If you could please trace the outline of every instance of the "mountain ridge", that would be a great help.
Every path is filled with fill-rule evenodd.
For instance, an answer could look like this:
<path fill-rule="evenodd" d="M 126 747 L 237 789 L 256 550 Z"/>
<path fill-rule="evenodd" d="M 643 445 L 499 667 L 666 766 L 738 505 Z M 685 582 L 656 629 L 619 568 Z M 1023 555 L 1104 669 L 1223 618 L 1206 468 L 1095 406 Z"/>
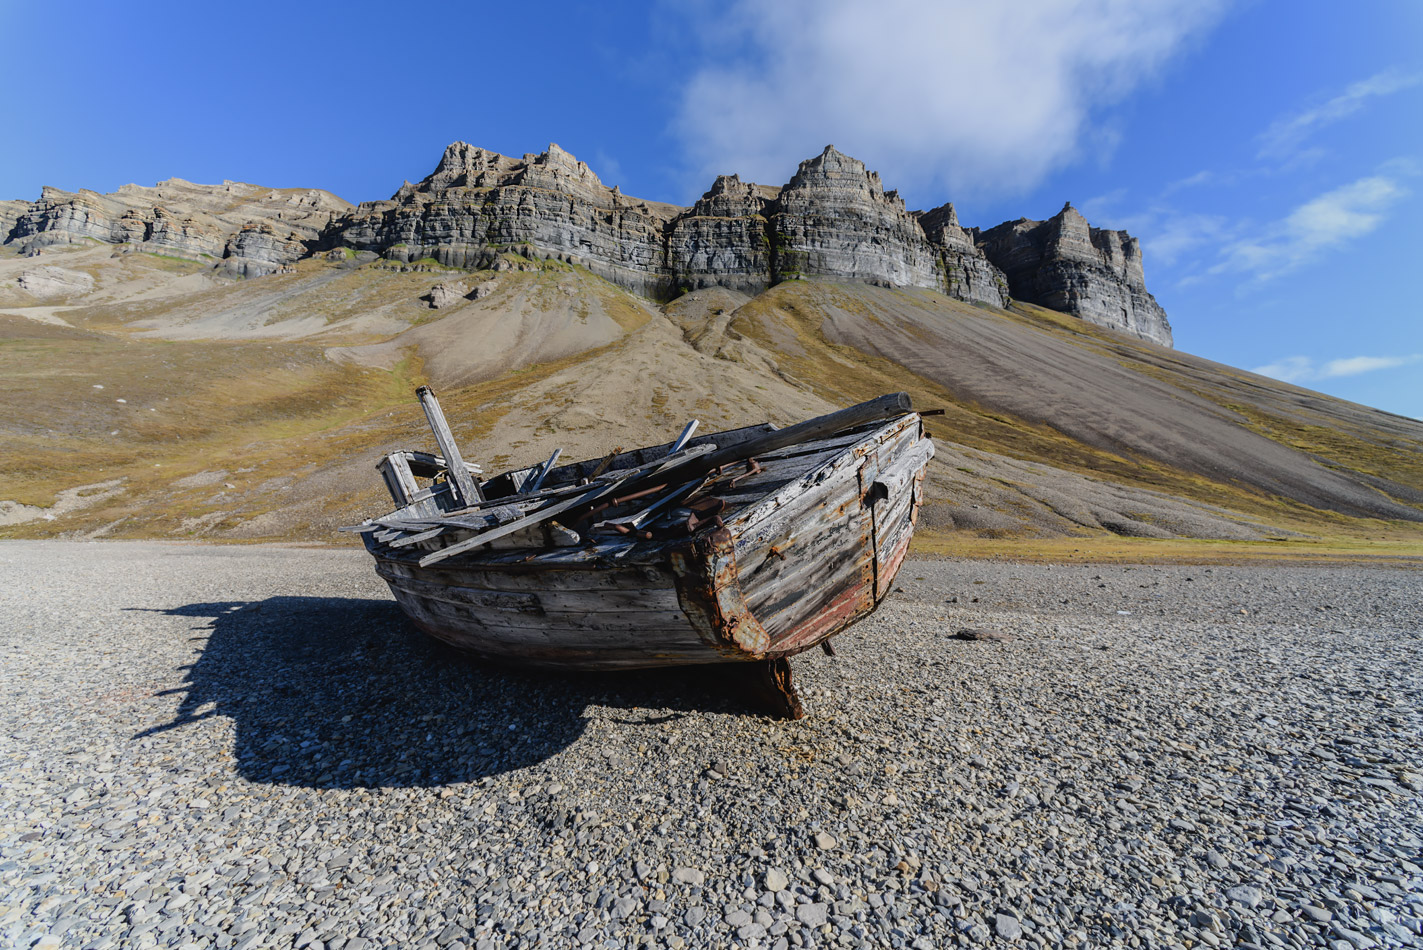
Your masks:
<path fill-rule="evenodd" d="M 754 294 L 789 279 L 850 280 L 885 286 L 929 288 L 956 299 L 1003 308 L 1013 298 L 1049 307 L 1168 346 L 1173 341 L 1166 314 L 1145 287 L 1139 242 L 1126 233 L 1091 228 L 1070 205 L 1048 222 L 1008 222 L 985 231 L 961 226 L 952 202 L 925 212 L 908 210 L 896 191 L 886 191 L 878 174 L 831 146 L 803 163 L 785 186 L 763 186 L 724 174 L 690 207 L 629 197 L 605 185 L 589 166 L 556 145 L 515 159 L 461 141 L 447 146 L 434 171 L 417 183 L 406 182 L 388 199 L 353 205 L 318 189 L 271 189 L 231 182 L 205 187 L 173 178 L 150 188 L 129 184 L 108 195 L 45 188 L 39 202 L 0 204 L 0 242 L 38 254 L 48 245 L 88 240 L 211 261 L 215 270 L 230 276 L 263 276 L 289 269 L 297 261 L 349 248 L 406 264 L 428 259 L 448 267 L 475 270 L 489 266 L 503 249 L 517 246 L 582 267 L 640 295 L 663 302 L 689 290 L 718 286 Z"/>
<path fill-rule="evenodd" d="M 0 246 L 0 537 L 183 537 L 219 540 L 335 540 L 335 528 L 381 512 L 388 505 L 373 464 L 387 451 L 431 445 L 412 388 L 435 386 L 466 457 L 494 472 L 549 457 L 599 458 L 616 447 L 664 443 L 693 417 L 708 431 L 767 421 L 783 425 L 890 391 L 910 391 L 917 407 L 944 410 L 928 423 L 939 450 L 931 465 L 919 543 L 941 553 L 1005 543 L 1184 543 L 1297 554 L 1329 550 L 1423 554 L 1423 424 L 1182 353 L 1151 340 L 1108 308 L 1095 321 L 1030 303 L 1018 292 L 1004 306 L 952 294 L 935 262 L 952 250 L 996 280 L 1048 274 L 1043 291 L 1143 308 L 1139 248 L 1128 236 L 1092 229 L 1070 205 L 1048 221 L 1018 220 L 984 233 L 961 225 L 952 206 L 910 212 L 859 163 L 830 150 L 781 188 L 724 176 L 690 209 L 627 198 L 567 153 L 508 158 L 466 146 L 419 183 L 404 183 L 391 199 L 353 206 L 304 191 L 171 183 L 104 196 L 53 192 L 20 210 L 27 239 Z M 250 278 L 236 239 L 258 218 L 301 253 Z M 707 281 L 666 301 L 642 294 L 667 259 Z M 621 245 L 621 283 L 585 249 L 645 226 L 648 239 Z M 799 268 L 766 287 L 774 267 Z M 401 227 L 425 243 L 401 245 Z"/>

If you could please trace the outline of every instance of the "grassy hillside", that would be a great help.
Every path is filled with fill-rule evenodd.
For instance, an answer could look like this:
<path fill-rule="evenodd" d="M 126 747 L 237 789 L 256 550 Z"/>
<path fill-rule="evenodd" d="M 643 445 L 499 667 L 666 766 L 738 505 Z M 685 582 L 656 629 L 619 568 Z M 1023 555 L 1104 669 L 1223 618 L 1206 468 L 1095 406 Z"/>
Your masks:
<path fill-rule="evenodd" d="M 105 257 L 80 248 L 52 262 L 94 276 L 94 291 L 78 299 L 34 300 L 4 280 L 24 262 L 0 259 L 0 535 L 332 540 L 335 527 L 378 513 L 387 505 L 373 464 L 386 450 L 431 445 L 411 393 L 422 381 L 436 385 L 467 455 L 491 471 L 543 457 L 557 445 L 571 458 L 668 439 L 691 416 L 709 430 L 768 419 L 782 424 L 891 390 L 908 389 L 918 405 L 946 410 L 931 426 L 939 444 L 920 550 L 1024 554 L 1034 550 L 1158 551 L 1193 557 L 1219 548 L 1423 553 L 1423 425 L 1100 330 L 1061 314 L 1026 306 L 1000 311 L 960 303 L 930 292 L 795 281 L 752 298 L 722 290 L 698 291 L 661 308 L 567 265 L 510 257 L 500 271 L 472 275 L 353 260 L 307 261 L 293 273 L 245 281 L 216 281 L 184 262 Z M 480 299 L 433 311 L 419 298 L 445 279 L 486 286 Z"/>

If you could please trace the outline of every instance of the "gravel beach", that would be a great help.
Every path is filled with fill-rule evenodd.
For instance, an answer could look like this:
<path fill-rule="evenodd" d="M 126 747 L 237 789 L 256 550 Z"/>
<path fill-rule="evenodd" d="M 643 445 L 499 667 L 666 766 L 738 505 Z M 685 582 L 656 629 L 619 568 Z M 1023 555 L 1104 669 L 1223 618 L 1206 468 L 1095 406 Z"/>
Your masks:
<path fill-rule="evenodd" d="M 974 561 L 908 562 L 882 610 L 835 641 L 839 655 L 805 654 L 794 663 L 808 718 L 771 722 L 743 704 L 724 670 L 572 676 L 501 670 L 456 658 L 410 629 L 360 550 L 131 543 L 0 543 L 0 945 L 20 947 L 412 948 L 597 947 L 1326 947 L 1423 946 L 1423 572 L 1362 566 L 1054 566 Z"/>

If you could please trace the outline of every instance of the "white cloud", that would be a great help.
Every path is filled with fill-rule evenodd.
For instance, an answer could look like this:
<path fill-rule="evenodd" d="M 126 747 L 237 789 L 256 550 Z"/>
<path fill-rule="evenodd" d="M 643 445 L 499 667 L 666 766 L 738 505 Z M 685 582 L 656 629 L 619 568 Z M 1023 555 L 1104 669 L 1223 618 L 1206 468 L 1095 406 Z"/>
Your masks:
<path fill-rule="evenodd" d="M 1196 251 L 1206 247 L 1218 245 L 1228 235 L 1230 224 L 1224 217 L 1216 215 L 1181 213 L 1164 213 L 1154 223 L 1140 229 L 1144 251 L 1153 260 L 1169 266 Z"/>
<path fill-rule="evenodd" d="M 1304 382 L 1350 376 L 1413 364 L 1423 360 L 1423 354 L 1411 354 L 1404 356 L 1382 357 L 1360 356 L 1335 359 L 1318 366 L 1311 358 L 1303 356 L 1286 357 L 1269 364 L 1254 368 L 1252 372 L 1288 382 Z"/>
<path fill-rule="evenodd" d="M 1260 136 L 1260 147 L 1257 157 L 1264 159 L 1292 158 L 1310 135 L 1320 128 L 1338 121 L 1358 111 L 1372 98 L 1393 94 L 1417 84 L 1423 77 L 1388 71 L 1352 84 L 1344 91 L 1321 105 L 1275 121 Z"/>
<path fill-rule="evenodd" d="M 1321 378 L 1330 378 L 1356 375 L 1383 369 L 1389 369 L 1414 363 L 1423 358 L 1423 354 L 1413 354 L 1405 356 L 1385 357 L 1361 356 L 1332 360 L 1325 364 L 1321 373 Z"/>
<path fill-rule="evenodd" d="M 1162 192 L 1162 196 L 1167 196 L 1179 190 L 1213 184 L 1228 183 L 1229 177 L 1224 175 L 1217 171 L 1206 169 L 1184 178 L 1167 184 Z"/>
<path fill-rule="evenodd" d="M 969 0 L 780 0 L 771 4 L 737 0 L 727 9 L 710 5 L 690 7 L 686 35 L 699 38 L 708 60 L 685 85 L 676 130 L 698 182 L 731 169 L 755 180 L 776 184 L 786 181 L 798 161 L 817 154 L 828 142 L 879 170 L 891 185 L 949 186 L 955 193 L 1022 190 L 1089 151 L 1112 148 L 1113 129 L 1099 119 L 1102 107 L 1119 100 L 1159 71 L 1186 42 L 1215 24 L 1224 0 L 1023 0 L 1017 3 L 980 3 Z"/>
<path fill-rule="evenodd" d="M 1305 381 L 1316 378 L 1316 369 L 1314 363 L 1310 358 L 1302 356 L 1292 356 L 1280 359 L 1273 363 L 1253 368 L 1251 372 L 1287 382 Z"/>
<path fill-rule="evenodd" d="M 1322 252 L 1368 234 L 1381 224 L 1388 211 L 1410 192 L 1393 179 L 1379 174 L 1361 179 L 1324 194 L 1298 207 L 1284 219 L 1270 226 L 1259 237 L 1232 242 L 1223 249 L 1221 261 L 1210 269 L 1210 273 L 1245 272 L 1261 280 L 1268 280 L 1313 260 Z"/>

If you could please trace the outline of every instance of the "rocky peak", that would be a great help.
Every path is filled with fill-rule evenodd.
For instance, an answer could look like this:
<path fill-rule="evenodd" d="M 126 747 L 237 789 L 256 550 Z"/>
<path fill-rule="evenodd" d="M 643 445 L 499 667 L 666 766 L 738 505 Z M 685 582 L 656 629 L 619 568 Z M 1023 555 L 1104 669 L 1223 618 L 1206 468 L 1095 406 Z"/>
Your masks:
<path fill-rule="evenodd" d="M 510 157 L 460 141 L 449 144 L 433 171 L 416 185 L 407 181 L 390 199 L 352 207 L 329 193 L 311 189 L 272 190 L 235 182 L 204 186 L 174 178 L 149 188 L 129 184 L 110 195 L 45 188 L 40 201 L 22 207 L 0 204 L 0 239 L 34 245 L 89 239 L 218 260 L 229 273 L 258 275 L 289 267 L 302 256 L 343 247 L 406 262 L 432 257 L 447 266 L 472 269 L 494 266 L 505 250 L 578 264 L 635 292 L 661 299 L 694 287 L 723 286 L 753 293 L 786 279 L 825 279 L 928 288 L 968 301 L 1004 306 L 1010 294 L 1169 345 L 1170 333 L 1164 314 L 1143 285 L 1140 243 L 1124 232 L 1093 229 L 1070 204 L 1048 221 L 1021 219 L 981 232 L 961 226 L 953 203 L 911 214 L 897 191 L 885 191 L 879 174 L 831 146 L 800 164 L 790 182 L 779 188 L 742 181 L 737 174 L 721 175 L 690 209 L 636 198 L 604 185 L 588 165 L 552 142 L 544 152 Z"/>
<path fill-rule="evenodd" d="M 947 203 L 927 212 L 916 212 L 915 215 L 929 240 L 937 244 L 958 249 L 972 249 L 975 245 L 971 235 L 959 223 L 955 207 L 952 203 Z"/>
<path fill-rule="evenodd" d="M 1013 297 L 1084 317 L 1091 322 L 1118 329 L 1164 345 L 1171 344 L 1171 331 L 1165 312 L 1146 289 L 1139 241 L 1126 232 L 1093 228 L 1068 201 L 1057 215 L 1043 222 L 1022 218 L 988 230 L 979 235 L 979 245 L 988 258 L 1006 274 Z"/>
<path fill-rule="evenodd" d="M 106 195 L 83 189 L 73 193 L 45 186 L 40 199 L 16 217 L 5 241 L 34 250 L 46 245 L 72 243 L 88 239 L 197 260 L 210 260 L 230 274 L 262 275 L 287 268 L 315 245 L 336 214 L 352 207 L 332 194 L 314 189 L 274 189 L 226 180 L 221 185 L 203 185 L 172 177 L 153 186 L 125 185 Z M 251 225 L 263 235 L 256 241 L 239 235 Z M 256 255 L 248 260 L 243 249 L 251 247 Z"/>
<path fill-rule="evenodd" d="M 701 216 L 736 217 L 738 216 L 762 214 L 770 199 L 765 196 L 761 187 L 753 183 L 741 181 L 737 174 L 718 176 L 711 187 L 690 210 L 691 215 Z"/>
<path fill-rule="evenodd" d="M 20 200 L 5 200 L 0 202 L 0 244 L 6 243 L 20 216 L 27 212 L 30 208 L 30 203 Z"/>
<path fill-rule="evenodd" d="M 497 178 L 508 175 L 513 170 L 514 162 L 498 153 L 474 146 L 461 140 L 447 146 L 435 170 L 421 182 L 416 190 L 422 192 L 443 191 L 454 188 L 470 188 L 485 187 L 495 182 L 490 180 L 491 174 Z M 407 182 L 398 194 L 404 193 L 411 185 Z"/>
<path fill-rule="evenodd" d="M 885 194 L 879 174 L 870 170 L 861 162 L 836 150 L 833 145 L 827 145 L 820 155 L 801 162 L 796 173 L 782 192 L 782 199 L 795 198 L 794 192 L 853 194 L 865 201 L 888 204 L 904 211 L 904 204 L 895 191 Z"/>

